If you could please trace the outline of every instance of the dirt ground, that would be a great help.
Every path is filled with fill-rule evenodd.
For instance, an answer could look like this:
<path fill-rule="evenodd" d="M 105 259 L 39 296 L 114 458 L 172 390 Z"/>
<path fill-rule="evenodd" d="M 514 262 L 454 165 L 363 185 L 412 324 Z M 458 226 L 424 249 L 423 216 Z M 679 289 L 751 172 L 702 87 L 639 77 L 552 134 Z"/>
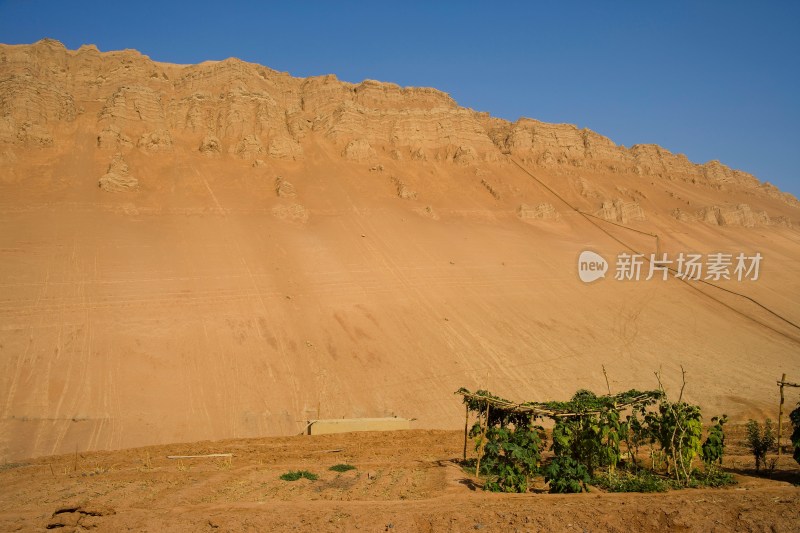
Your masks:
<path fill-rule="evenodd" d="M 612 494 L 593 488 L 589 494 L 555 495 L 540 492 L 518 495 L 485 493 L 459 465 L 463 443 L 463 432 L 421 430 L 237 440 L 166 445 L 109 452 L 93 452 L 47 457 L 0 466 L 0 531 L 33 531 L 51 528 L 62 531 L 93 529 L 104 531 L 466 531 L 644 531 L 667 530 L 719 531 L 797 531 L 800 527 L 800 468 L 786 455 L 769 477 L 756 476 L 741 440 L 742 428 L 733 428 L 724 467 L 735 474 L 738 484 L 723 489 L 689 489 L 657 494 Z M 307 470 L 319 475 L 317 480 L 282 481 L 280 475 L 291 470 Z M 168 459 L 167 455 L 199 455 L 231 452 L 232 458 Z M 349 463 L 357 468 L 342 474 L 329 470 L 331 465 Z"/>

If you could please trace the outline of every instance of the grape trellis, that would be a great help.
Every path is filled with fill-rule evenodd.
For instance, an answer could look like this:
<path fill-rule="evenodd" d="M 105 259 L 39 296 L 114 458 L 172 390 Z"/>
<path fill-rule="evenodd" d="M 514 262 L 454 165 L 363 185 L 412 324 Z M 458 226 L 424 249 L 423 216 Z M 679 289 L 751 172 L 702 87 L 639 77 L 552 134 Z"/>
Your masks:
<path fill-rule="evenodd" d="M 491 491 L 526 492 L 531 478 L 542 473 L 552 492 L 577 492 L 585 489 L 601 468 L 607 476 L 615 476 L 617 466 L 626 458 L 626 476 L 636 475 L 646 469 L 637 459 L 639 448 L 646 445 L 650 449 L 651 464 L 645 475 L 652 476 L 658 470 L 656 459 L 666 467 L 665 477 L 682 486 L 697 482 L 699 473 L 692 464 L 699 455 L 706 465 L 706 472 L 718 475 L 724 444 L 721 419 L 711 437 L 703 444 L 700 407 L 682 402 L 682 392 L 677 402 L 669 402 L 661 386 L 658 390 L 639 391 L 634 389 L 617 394 L 599 395 L 581 389 L 568 401 L 529 402 L 515 403 L 483 390 L 474 392 L 461 388 L 455 393 L 462 396 L 466 409 L 464 441 L 464 460 L 466 456 L 468 436 L 475 439 L 477 454 L 475 473 L 486 478 L 484 488 Z M 545 467 L 542 460 L 547 434 L 537 421 L 547 418 L 553 421 L 551 450 L 555 456 Z M 477 413 L 477 421 L 469 428 L 470 413 Z M 626 445 L 627 454 L 622 454 L 621 443 Z"/>

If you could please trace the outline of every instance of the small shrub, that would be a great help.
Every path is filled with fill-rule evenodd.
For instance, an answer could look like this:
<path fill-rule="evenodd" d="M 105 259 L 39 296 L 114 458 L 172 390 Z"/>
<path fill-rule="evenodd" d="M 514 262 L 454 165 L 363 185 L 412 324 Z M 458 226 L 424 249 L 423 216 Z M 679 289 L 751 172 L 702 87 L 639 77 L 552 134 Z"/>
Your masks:
<path fill-rule="evenodd" d="M 304 478 L 314 481 L 319 477 L 315 474 L 305 470 L 300 470 L 298 471 L 290 471 L 281 475 L 279 478 L 285 481 L 295 481 Z"/>
<path fill-rule="evenodd" d="M 569 456 L 557 456 L 543 471 L 545 480 L 550 486 L 549 493 L 576 493 L 585 491 L 589 491 L 587 485 L 590 481 L 590 477 L 587 468 L 585 466 Z"/>
<path fill-rule="evenodd" d="M 650 429 L 652 442 L 658 443 L 667 461 L 667 471 L 672 473 L 676 480 L 686 484 L 690 482 L 693 461 L 702 452 L 702 433 L 701 410 L 699 406 L 689 404 L 685 402 L 671 402 L 663 400 L 659 404 L 656 412 L 648 412 L 645 417 L 645 421 Z"/>
<path fill-rule="evenodd" d="M 670 480 L 658 476 L 646 470 L 642 469 L 635 472 L 631 472 L 622 470 L 612 473 L 601 474 L 592 479 L 592 484 L 609 492 L 638 492 L 642 493 L 655 492 L 665 492 L 671 488 Z"/>
<path fill-rule="evenodd" d="M 759 472 L 762 465 L 766 467 L 766 456 L 769 450 L 775 447 L 776 443 L 776 438 L 772 428 L 772 421 L 767 418 L 762 429 L 759 423 L 752 419 L 746 424 L 747 438 L 747 444 L 749 449 L 753 455 L 755 460 L 756 471 Z"/>
<path fill-rule="evenodd" d="M 621 459 L 620 446 L 621 436 L 628 427 L 620 421 L 620 414 L 613 401 L 606 397 L 599 397 L 587 390 L 578 390 L 568 404 L 579 416 L 562 417 L 558 418 L 553 429 L 553 444 L 551 448 L 557 456 L 569 456 L 585 466 L 591 475 L 596 468 L 604 466 L 616 466 Z M 586 413 L 597 410 L 594 414 Z"/>
<path fill-rule="evenodd" d="M 798 402 L 797 407 L 789 415 L 793 428 L 793 432 L 790 437 L 794 449 L 793 456 L 796 462 L 800 463 L 800 402 Z"/>
<path fill-rule="evenodd" d="M 524 425 L 519 423 L 513 430 L 507 427 L 492 427 L 487 433 L 488 440 L 484 449 L 484 461 L 481 468 L 489 477 L 483 488 L 493 492 L 513 492 L 522 493 L 528 491 L 528 479 L 536 472 L 540 458 L 541 438 L 537 427 Z"/>
<path fill-rule="evenodd" d="M 737 483 L 733 475 L 723 470 L 718 466 L 713 464 L 707 466 L 704 472 L 697 470 L 693 471 L 692 479 L 689 485 L 691 487 L 713 487 L 713 488 L 733 485 Z"/>
<path fill-rule="evenodd" d="M 543 428 L 535 425 L 529 416 L 495 409 L 491 411 L 485 432 L 477 421 L 469 434 L 476 440 L 476 451 L 482 452 L 479 475 L 487 476 L 483 489 L 495 492 L 515 492 L 522 493 L 528 491 L 528 479 L 537 472 L 540 459 L 544 433 Z"/>
<path fill-rule="evenodd" d="M 727 416 L 723 415 L 721 418 L 715 417 L 711 419 L 714 424 L 710 429 L 708 436 L 702 445 L 701 456 L 708 470 L 708 466 L 714 464 L 721 464 L 725 446 L 725 439 L 723 426 L 727 421 Z"/>
<path fill-rule="evenodd" d="M 626 444 L 630 460 L 634 467 L 639 467 L 638 461 L 639 449 L 650 439 L 651 435 L 649 426 L 643 422 L 643 418 L 646 414 L 646 406 L 640 406 L 627 416 L 625 422 L 620 425 L 620 432 Z"/>
<path fill-rule="evenodd" d="M 352 465 L 348 464 L 336 464 L 338 465 L 330 466 L 329 470 L 337 472 L 344 472 L 352 470 L 354 470 L 356 467 Z"/>

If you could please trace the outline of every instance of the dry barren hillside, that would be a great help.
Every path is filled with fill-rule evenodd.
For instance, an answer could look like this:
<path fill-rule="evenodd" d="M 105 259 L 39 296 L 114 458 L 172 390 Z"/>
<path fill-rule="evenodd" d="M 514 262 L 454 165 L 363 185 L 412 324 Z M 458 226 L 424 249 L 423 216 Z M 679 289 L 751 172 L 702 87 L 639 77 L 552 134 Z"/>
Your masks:
<path fill-rule="evenodd" d="M 593 131 L 523 119 L 511 123 L 460 106 L 442 91 L 369 81 L 351 85 L 329 76 L 302 79 L 234 59 L 190 65 L 162 64 L 131 50 L 104 53 L 89 45 L 73 51 L 50 39 L 28 46 L 0 45 L 0 455 L 2 459 L 193 440 L 295 434 L 315 417 L 406 416 L 421 428 L 453 428 L 464 422 L 455 389 L 484 387 L 515 400 L 562 399 L 581 387 L 604 391 L 603 364 L 614 389 L 655 387 L 654 370 L 662 369 L 668 389 L 674 393 L 682 364 L 688 373 L 687 396 L 713 414 L 725 412 L 739 419 L 773 409 L 779 374 L 800 375 L 800 300 L 800 202 L 793 196 L 715 161 L 699 165 L 654 145 L 620 146 Z M 709 281 L 761 303 L 703 284 L 647 277 L 647 261 L 640 280 L 616 280 L 614 261 L 628 245 L 645 254 L 732 253 L 731 280 Z M 585 284 L 578 277 L 578 255 L 588 248 L 611 263 L 605 279 Z M 735 279 L 735 255 L 762 256 L 758 278 Z"/>

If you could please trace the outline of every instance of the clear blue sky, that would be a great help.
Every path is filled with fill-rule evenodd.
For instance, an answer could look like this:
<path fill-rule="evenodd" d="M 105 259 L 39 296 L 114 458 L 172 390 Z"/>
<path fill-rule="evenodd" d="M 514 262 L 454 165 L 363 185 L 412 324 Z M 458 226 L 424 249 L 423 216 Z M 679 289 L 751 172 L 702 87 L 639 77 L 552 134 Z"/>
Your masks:
<path fill-rule="evenodd" d="M 0 43 L 30 43 L 45 37 L 55 38 L 74 49 L 85 43 L 96 44 L 102 51 L 134 47 L 157 61 L 190 63 L 233 56 L 301 76 L 335 73 L 342 80 L 357 82 L 368 78 L 408 85 L 436 87 L 451 94 L 462 105 L 513 121 L 522 115 L 546 121 L 572 123 L 604 134 L 619 144 L 656 143 L 701 163 L 715 158 L 800 196 L 800 2 L 679 1 L 673 2 L 505 2 L 490 6 L 488 2 L 354 2 L 343 0 L 329 2 L 131 1 L 79 2 L 0 0 Z"/>

